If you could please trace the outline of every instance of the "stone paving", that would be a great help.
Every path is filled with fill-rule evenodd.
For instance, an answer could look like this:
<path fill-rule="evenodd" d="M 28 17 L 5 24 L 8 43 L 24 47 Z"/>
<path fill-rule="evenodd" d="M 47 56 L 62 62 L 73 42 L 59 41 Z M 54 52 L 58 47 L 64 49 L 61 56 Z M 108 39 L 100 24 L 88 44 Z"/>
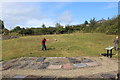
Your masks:
<path fill-rule="evenodd" d="M 74 58 L 60 57 L 55 58 L 57 57 L 45 57 L 47 58 L 43 57 L 32 57 L 26 58 L 28 57 L 23 57 L 21 58 L 14 59 L 6 62 L 3 62 L 2 70 L 3 68 L 3 70 L 14 69 L 71 69 L 80 68 L 84 68 L 94 66 L 98 66 L 100 65 L 96 62 L 89 59 L 83 58 L 82 60 L 81 58 L 79 59 L 72 57 Z"/>
<path fill-rule="evenodd" d="M 74 69 L 81 69 L 100 66 L 102 65 L 100 64 L 94 60 L 92 60 L 88 58 L 73 57 L 67 58 L 69 57 L 20 57 L 22 58 L 17 58 L 9 61 L 5 61 L 1 62 L 2 64 L 2 71 L 4 71 L 13 69 L 15 70 L 20 69 L 27 70 L 25 69 L 38 70 L 45 70 L 43 69 L 48 70 L 66 70 L 66 71 Z M 11 76 L 7 75 L 3 75 L 3 78 L 23 78 L 21 79 L 30 78 L 51 78 L 48 80 L 59 80 L 59 78 L 55 76 L 45 76 L 29 75 L 17 75 Z M 102 78 L 111 78 L 115 79 L 116 75 L 117 72 L 114 72 L 110 73 L 103 73 L 92 75 L 81 76 L 74 79 L 80 78 L 95 78 L 93 77 Z M 88 80 L 90 79 L 86 79 Z"/>

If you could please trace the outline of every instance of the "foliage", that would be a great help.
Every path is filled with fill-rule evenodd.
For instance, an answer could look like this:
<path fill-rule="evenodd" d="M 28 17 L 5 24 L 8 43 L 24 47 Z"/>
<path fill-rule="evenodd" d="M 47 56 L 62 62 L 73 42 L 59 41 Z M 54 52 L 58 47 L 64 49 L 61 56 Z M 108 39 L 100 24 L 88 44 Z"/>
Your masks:
<path fill-rule="evenodd" d="M 43 23 L 42 28 L 46 28 L 45 23 L 44 25 Z"/>
<path fill-rule="evenodd" d="M 35 32 L 33 30 L 28 28 L 29 29 L 25 29 L 24 28 L 20 29 L 19 33 L 23 35 L 31 35 Z"/>
<path fill-rule="evenodd" d="M 9 32 L 10 31 L 6 28 L 5 27 L 2 31 L 4 35 L 7 35 Z"/>
<path fill-rule="evenodd" d="M 85 21 L 84 24 L 87 25 L 88 23 L 88 21 Z"/>
<path fill-rule="evenodd" d="M 1 19 L 0 22 L 0 29 L 4 29 L 4 23 Z"/>
<path fill-rule="evenodd" d="M 106 20 L 102 18 L 103 19 L 98 21 L 94 18 L 92 18 L 89 22 L 88 24 L 88 21 L 85 21 L 84 24 L 74 25 L 68 25 L 64 26 L 59 23 L 56 23 L 54 28 L 54 26 L 50 27 L 51 26 L 47 27 L 45 24 L 41 24 L 43 25 L 39 28 L 25 28 L 27 29 L 23 28 L 20 28 L 20 26 L 16 26 L 15 28 L 10 31 L 11 32 L 20 33 L 18 34 L 27 35 L 40 35 L 55 34 L 62 34 L 66 33 L 79 32 L 83 32 L 87 33 L 92 32 L 104 33 L 109 34 L 120 34 L 119 32 L 120 30 L 118 26 L 119 24 L 120 26 L 120 23 L 117 22 L 120 22 L 120 16 L 115 17 L 110 19 L 109 17 L 108 20 Z M 4 26 L 3 21 L 0 20 L 0 24 L 3 30 Z"/>
<path fill-rule="evenodd" d="M 19 32 L 21 30 L 20 26 L 16 26 L 15 28 L 10 31 L 12 32 Z"/>

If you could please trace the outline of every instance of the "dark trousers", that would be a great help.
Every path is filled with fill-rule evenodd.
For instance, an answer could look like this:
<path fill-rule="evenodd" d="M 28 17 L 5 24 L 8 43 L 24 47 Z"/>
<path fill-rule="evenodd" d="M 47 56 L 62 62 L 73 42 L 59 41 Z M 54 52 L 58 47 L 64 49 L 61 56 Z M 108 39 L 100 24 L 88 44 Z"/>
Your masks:
<path fill-rule="evenodd" d="M 116 50 L 120 49 L 118 47 L 118 44 L 114 44 L 114 49 Z"/>
<path fill-rule="evenodd" d="M 46 50 L 46 45 L 44 44 L 42 44 L 42 50 Z"/>

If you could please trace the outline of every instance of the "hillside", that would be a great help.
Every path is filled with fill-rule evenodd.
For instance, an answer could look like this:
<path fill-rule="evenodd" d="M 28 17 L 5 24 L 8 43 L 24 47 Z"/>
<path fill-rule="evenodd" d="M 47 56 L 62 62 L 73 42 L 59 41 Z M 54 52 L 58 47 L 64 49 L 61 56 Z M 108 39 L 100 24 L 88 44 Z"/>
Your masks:
<path fill-rule="evenodd" d="M 18 38 L 6 40 L 3 40 L 2 52 L 3 60 L 7 60 L 20 57 L 29 57 L 33 56 L 40 57 L 42 56 L 47 57 L 65 57 L 82 56 L 100 56 L 101 53 L 105 53 L 106 52 L 105 48 L 109 46 L 113 46 L 113 41 L 115 37 L 115 35 L 108 35 L 101 33 L 74 33 L 70 34 L 63 34 L 51 35 L 47 35 L 29 36 L 25 36 Z M 41 40 L 44 36 L 47 40 L 47 44 L 46 42 L 47 48 L 47 50 L 46 51 L 42 51 L 41 48 Z M 118 52 L 113 50 L 113 53 L 116 54 Z M 114 57 L 117 57 L 115 54 Z"/>

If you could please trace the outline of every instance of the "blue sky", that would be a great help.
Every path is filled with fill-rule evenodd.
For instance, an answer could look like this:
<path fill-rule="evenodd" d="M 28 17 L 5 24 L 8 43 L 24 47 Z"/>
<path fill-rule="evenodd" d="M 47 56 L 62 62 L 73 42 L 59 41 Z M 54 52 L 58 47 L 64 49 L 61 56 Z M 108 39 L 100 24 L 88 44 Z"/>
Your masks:
<path fill-rule="evenodd" d="M 3 21 L 4 20 L 5 27 L 9 29 L 13 29 L 14 27 L 18 25 L 22 27 L 39 27 L 43 24 L 45 24 L 47 26 L 54 26 L 57 22 L 63 25 L 67 25 L 68 24 L 73 25 L 80 24 L 84 23 L 85 20 L 89 21 L 90 19 L 94 17 L 97 20 L 99 20 L 103 18 L 106 19 L 109 17 L 111 18 L 116 16 L 118 13 L 118 2 L 5 2 L 4 4 L 3 2 L 1 7 L 2 9 L 0 17 Z"/>

